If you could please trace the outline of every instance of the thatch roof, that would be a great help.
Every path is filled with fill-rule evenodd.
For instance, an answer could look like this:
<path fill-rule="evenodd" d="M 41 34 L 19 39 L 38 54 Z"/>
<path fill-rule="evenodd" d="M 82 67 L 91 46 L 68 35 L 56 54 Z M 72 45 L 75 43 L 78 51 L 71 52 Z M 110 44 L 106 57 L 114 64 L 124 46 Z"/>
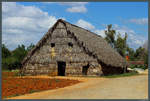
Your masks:
<path fill-rule="evenodd" d="M 64 24 L 68 34 L 71 34 L 82 48 L 89 54 L 95 58 L 100 62 L 108 66 L 116 67 L 120 67 L 122 68 L 126 66 L 126 60 L 110 46 L 102 37 L 94 33 L 77 26 L 69 23 L 61 19 L 59 19 L 54 25 L 53 27 L 49 29 L 49 30 L 37 44 L 29 53 L 25 59 L 24 59 L 22 63 L 23 65 L 29 60 L 32 55 L 37 50 L 35 49 L 39 48 L 49 35 L 51 38 L 51 35 L 53 31 L 56 27 L 59 22 L 63 23 Z"/>

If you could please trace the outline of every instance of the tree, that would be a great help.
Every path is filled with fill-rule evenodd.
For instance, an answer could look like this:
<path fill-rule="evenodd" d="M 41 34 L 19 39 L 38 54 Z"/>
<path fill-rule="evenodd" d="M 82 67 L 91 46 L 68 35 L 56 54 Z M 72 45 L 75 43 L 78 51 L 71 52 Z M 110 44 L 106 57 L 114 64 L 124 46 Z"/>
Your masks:
<path fill-rule="evenodd" d="M 146 55 L 146 50 L 140 46 L 138 49 L 136 49 L 135 55 L 134 55 L 136 59 L 140 60 L 144 60 L 144 56 Z"/>
<path fill-rule="evenodd" d="M 5 58 L 4 60 L 6 64 L 5 64 L 7 68 L 4 68 L 9 70 L 10 70 L 10 71 L 14 69 L 18 69 L 16 68 L 20 66 L 20 63 L 17 58 L 10 56 L 12 57 Z"/>
<path fill-rule="evenodd" d="M 144 63 L 145 63 L 147 67 L 148 65 L 148 52 L 146 52 L 144 59 Z"/>
<path fill-rule="evenodd" d="M 2 69 L 5 70 L 3 69 L 8 69 L 9 65 L 8 67 L 8 63 L 7 58 L 11 57 L 11 53 L 7 47 L 3 44 L 2 45 Z"/>
<path fill-rule="evenodd" d="M 24 45 L 20 45 L 22 46 L 18 45 L 18 47 L 12 52 L 12 56 L 16 58 L 20 61 L 22 61 L 25 56 L 26 56 L 27 52 L 27 50 L 26 50 Z"/>
<path fill-rule="evenodd" d="M 18 47 L 14 50 L 12 52 L 11 57 L 10 57 L 6 59 L 9 71 L 10 70 L 15 69 L 19 69 L 21 67 L 21 63 L 25 56 L 26 56 L 27 52 L 27 50 L 26 50 L 24 45 L 18 45 Z"/>
<path fill-rule="evenodd" d="M 112 25 L 111 24 L 107 26 L 107 30 L 105 31 L 105 35 L 106 35 L 105 39 L 112 47 L 113 48 L 122 56 L 125 57 L 127 49 L 127 42 L 126 44 L 127 38 L 127 33 L 125 33 L 125 37 L 123 38 L 122 38 L 120 33 L 118 33 L 117 38 L 115 41 L 116 32 L 113 28 L 112 30 Z"/>
<path fill-rule="evenodd" d="M 148 52 L 146 52 L 144 59 L 144 63 L 148 69 Z"/>
<path fill-rule="evenodd" d="M 128 55 L 130 60 L 134 61 L 135 57 L 134 58 L 135 52 L 132 48 L 131 48 L 128 46 L 127 45 L 127 49 Z"/>
<path fill-rule="evenodd" d="M 115 37 L 116 31 L 112 29 L 112 25 L 111 24 L 107 26 L 107 30 L 105 31 L 105 35 L 106 35 L 105 39 L 114 49 L 115 45 Z"/>
<path fill-rule="evenodd" d="M 122 39 L 120 32 L 117 36 L 117 40 L 115 42 L 115 48 L 120 55 L 124 57 L 125 57 L 127 50 L 127 46 L 126 42 L 127 38 L 127 33 L 125 33 L 125 37 L 123 38 Z"/>
<path fill-rule="evenodd" d="M 30 46 L 27 47 L 27 51 L 30 51 L 33 47 L 34 49 L 35 45 L 31 43 Z"/>
<path fill-rule="evenodd" d="M 21 63 L 24 58 L 27 54 L 28 50 L 29 51 L 34 47 L 36 46 L 32 44 L 29 45 L 26 49 L 24 45 L 18 45 L 18 46 L 15 50 L 11 51 L 3 44 L 2 47 L 2 69 L 9 69 L 10 70 L 15 69 L 19 69 L 21 67 Z"/>
<path fill-rule="evenodd" d="M 3 44 L 2 45 L 2 58 L 6 58 L 12 55 L 11 54 L 11 53 L 7 47 Z"/>

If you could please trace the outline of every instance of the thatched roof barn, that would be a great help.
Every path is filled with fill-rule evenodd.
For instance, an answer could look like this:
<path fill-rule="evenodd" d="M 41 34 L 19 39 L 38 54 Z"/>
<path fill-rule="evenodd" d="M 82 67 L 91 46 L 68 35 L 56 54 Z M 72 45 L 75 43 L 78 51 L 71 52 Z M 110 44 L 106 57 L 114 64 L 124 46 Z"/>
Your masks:
<path fill-rule="evenodd" d="M 48 31 L 43 37 L 36 45 L 28 54 L 22 62 L 22 73 L 26 74 L 35 75 L 41 74 L 60 75 L 94 75 L 98 76 L 102 75 L 117 74 L 126 72 L 126 60 L 121 56 L 113 49 L 111 47 L 102 37 L 96 34 L 77 26 L 69 23 L 61 19 L 59 19 Z"/>

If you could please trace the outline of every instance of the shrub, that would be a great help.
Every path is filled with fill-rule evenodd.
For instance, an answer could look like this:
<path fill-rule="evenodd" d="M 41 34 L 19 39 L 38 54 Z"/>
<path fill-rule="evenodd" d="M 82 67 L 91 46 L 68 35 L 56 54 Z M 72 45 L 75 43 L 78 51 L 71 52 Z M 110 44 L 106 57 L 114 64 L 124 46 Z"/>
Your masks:
<path fill-rule="evenodd" d="M 143 70 L 147 69 L 147 66 L 145 65 L 132 65 L 134 64 L 130 65 L 129 69 L 130 67 L 132 69 L 136 68 L 145 69 Z"/>

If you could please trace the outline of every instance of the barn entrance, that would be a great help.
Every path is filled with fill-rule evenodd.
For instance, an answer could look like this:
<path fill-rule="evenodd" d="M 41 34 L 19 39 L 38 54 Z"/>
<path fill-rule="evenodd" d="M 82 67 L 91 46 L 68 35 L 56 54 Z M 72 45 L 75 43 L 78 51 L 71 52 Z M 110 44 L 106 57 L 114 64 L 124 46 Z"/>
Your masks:
<path fill-rule="evenodd" d="M 88 70 L 89 66 L 89 64 L 85 66 L 83 66 L 82 71 L 82 75 L 87 75 Z"/>
<path fill-rule="evenodd" d="M 65 76 L 65 74 L 66 62 L 59 61 L 57 62 L 58 68 L 58 76 Z"/>

